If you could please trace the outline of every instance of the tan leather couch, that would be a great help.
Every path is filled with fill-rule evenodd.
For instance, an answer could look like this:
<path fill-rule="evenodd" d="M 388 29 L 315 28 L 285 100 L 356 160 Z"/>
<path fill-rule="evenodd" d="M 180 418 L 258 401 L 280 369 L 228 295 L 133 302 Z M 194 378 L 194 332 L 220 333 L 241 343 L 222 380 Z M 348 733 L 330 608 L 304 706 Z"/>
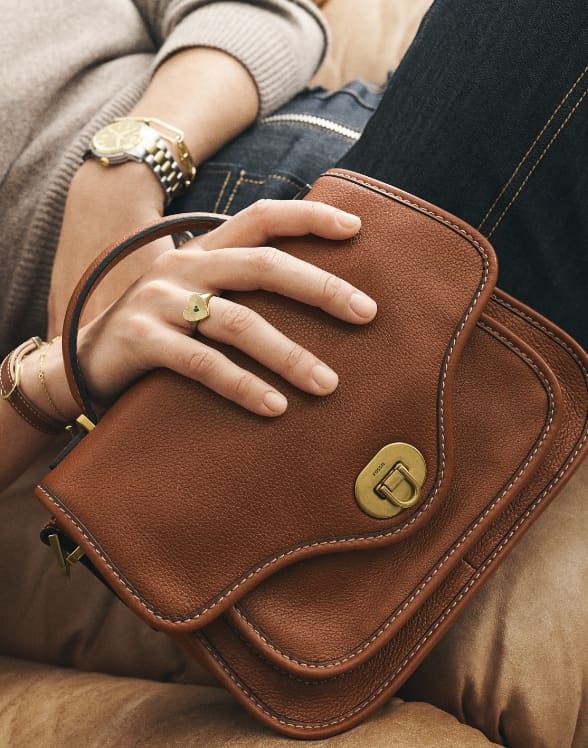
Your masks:
<path fill-rule="evenodd" d="M 4 572 L 0 591 L 0 746 L 183 746 L 263 748 L 298 744 L 264 730 L 199 668 L 186 660 L 169 641 L 134 618 L 107 590 L 81 568 L 65 583 L 35 536 L 47 517 L 31 495 L 34 482 L 47 463 L 42 461 L 0 497 L 0 567 Z M 505 735 L 517 746 L 575 748 L 588 745 L 586 718 L 586 652 L 573 651 L 579 641 L 588 646 L 587 606 L 568 602 L 588 597 L 588 566 L 583 542 L 588 530 L 583 501 L 588 483 L 588 470 L 584 468 L 535 525 L 408 684 L 404 694 L 414 701 L 392 699 L 376 716 L 349 733 L 312 745 L 342 748 L 478 748 L 502 743 Z M 357 75 L 378 82 L 398 62 L 430 0 L 324 0 L 321 4 L 332 23 L 334 45 L 316 81 L 331 88 Z"/>

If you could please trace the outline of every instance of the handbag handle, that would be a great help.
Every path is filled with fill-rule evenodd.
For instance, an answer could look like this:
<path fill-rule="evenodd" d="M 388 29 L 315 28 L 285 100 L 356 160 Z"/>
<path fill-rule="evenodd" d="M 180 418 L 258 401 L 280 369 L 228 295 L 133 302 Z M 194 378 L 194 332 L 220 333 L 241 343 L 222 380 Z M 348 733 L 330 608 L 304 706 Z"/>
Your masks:
<path fill-rule="evenodd" d="M 89 266 L 77 284 L 70 299 L 65 316 L 62 339 L 63 360 L 68 383 L 72 394 L 82 411 L 95 424 L 98 420 L 83 373 L 79 364 L 77 353 L 77 340 L 81 316 L 89 298 L 101 280 L 121 261 L 132 253 L 155 240 L 171 234 L 187 231 L 198 233 L 204 233 L 213 229 L 228 220 L 227 216 L 211 213 L 187 213 L 168 217 L 147 226 L 116 244 L 105 249 Z"/>

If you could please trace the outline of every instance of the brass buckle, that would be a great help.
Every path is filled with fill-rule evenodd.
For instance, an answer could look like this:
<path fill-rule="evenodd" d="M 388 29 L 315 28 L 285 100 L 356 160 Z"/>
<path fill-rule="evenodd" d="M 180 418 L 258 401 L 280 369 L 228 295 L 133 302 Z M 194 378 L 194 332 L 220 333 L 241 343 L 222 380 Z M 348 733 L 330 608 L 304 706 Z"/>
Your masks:
<path fill-rule="evenodd" d="M 379 519 L 386 519 L 394 516 L 418 503 L 426 476 L 426 466 L 424 458 L 418 449 L 409 444 L 399 442 L 385 445 L 370 461 L 358 475 L 355 485 L 355 497 L 362 510 L 370 516 Z"/>
<path fill-rule="evenodd" d="M 382 498 L 391 502 L 402 509 L 410 507 L 416 503 L 420 497 L 420 486 L 407 468 L 402 462 L 398 462 L 382 481 L 376 485 L 375 492 Z"/>
<path fill-rule="evenodd" d="M 61 573 L 65 576 L 69 577 L 71 568 L 75 563 L 79 562 L 85 554 L 79 545 L 68 554 L 65 554 L 59 537 L 57 534 L 52 534 L 47 537 L 56 558 L 57 564 Z"/>

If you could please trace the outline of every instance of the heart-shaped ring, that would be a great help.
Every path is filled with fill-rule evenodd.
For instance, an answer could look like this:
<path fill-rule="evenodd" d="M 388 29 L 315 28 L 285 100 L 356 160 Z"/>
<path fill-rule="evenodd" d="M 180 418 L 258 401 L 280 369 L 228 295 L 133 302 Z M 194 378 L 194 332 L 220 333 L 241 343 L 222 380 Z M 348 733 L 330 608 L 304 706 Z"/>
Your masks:
<path fill-rule="evenodd" d="M 210 311 L 209 304 L 210 300 L 215 294 L 206 292 L 208 293 L 195 293 L 191 295 L 183 312 L 183 319 L 190 323 L 193 329 L 196 329 L 199 322 L 209 317 L 210 315 Z"/>

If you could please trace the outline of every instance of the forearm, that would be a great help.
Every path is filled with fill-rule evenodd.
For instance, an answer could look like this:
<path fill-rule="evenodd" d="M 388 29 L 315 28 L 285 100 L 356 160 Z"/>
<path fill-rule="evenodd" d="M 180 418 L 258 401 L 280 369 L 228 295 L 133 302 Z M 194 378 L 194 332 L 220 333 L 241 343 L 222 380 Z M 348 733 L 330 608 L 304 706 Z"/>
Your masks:
<path fill-rule="evenodd" d="M 49 307 L 49 336 L 59 334 L 68 300 L 78 279 L 97 254 L 114 241 L 143 225 L 154 221 L 164 213 L 164 193 L 156 177 L 145 164 L 130 162 L 107 168 L 91 159 L 82 165 L 75 176 L 70 187 L 58 249 L 55 258 Z M 167 59 L 156 71 L 148 88 L 130 115 L 159 118 L 184 131 L 186 145 L 195 163 L 200 163 L 254 120 L 258 110 L 259 100 L 255 84 L 246 69 L 228 54 L 212 49 L 193 48 L 179 52 Z M 169 239 L 150 246 L 131 261 L 123 263 L 100 289 L 87 309 L 87 319 L 94 317 L 124 291 L 157 254 L 171 246 Z"/>
<path fill-rule="evenodd" d="M 198 164 L 210 156 L 254 121 L 259 109 L 259 98 L 257 88 L 250 74 L 242 64 L 228 54 L 219 50 L 200 47 L 182 50 L 166 60 L 156 71 L 147 90 L 130 114 L 134 116 L 156 117 L 170 123 L 184 131 L 186 144 L 194 162 Z"/>

